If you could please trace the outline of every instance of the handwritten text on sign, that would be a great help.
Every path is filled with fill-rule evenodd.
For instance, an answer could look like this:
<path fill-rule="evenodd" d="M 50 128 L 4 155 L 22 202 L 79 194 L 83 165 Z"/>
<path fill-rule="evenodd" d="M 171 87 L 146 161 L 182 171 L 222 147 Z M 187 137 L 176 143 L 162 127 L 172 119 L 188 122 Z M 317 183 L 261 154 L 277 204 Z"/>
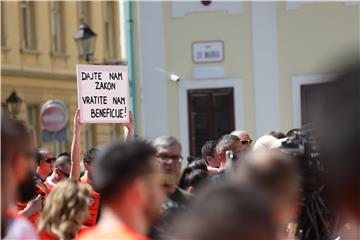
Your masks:
<path fill-rule="evenodd" d="M 123 123 L 129 121 L 129 93 L 128 70 L 127 66 L 92 65 L 83 65 L 77 64 L 78 104 L 81 112 L 80 119 L 81 123 Z"/>

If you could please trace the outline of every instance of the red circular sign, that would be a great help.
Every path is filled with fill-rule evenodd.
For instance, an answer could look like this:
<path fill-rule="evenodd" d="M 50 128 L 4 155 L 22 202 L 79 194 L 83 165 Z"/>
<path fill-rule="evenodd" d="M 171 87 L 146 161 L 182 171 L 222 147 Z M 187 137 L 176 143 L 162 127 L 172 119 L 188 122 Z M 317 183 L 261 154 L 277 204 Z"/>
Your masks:
<path fill-rule="evenodd" d="M 49 100 L 42 106 L 41 113 L 41 123 L 43 127 L 47 130 L 51 132 L 56 132 L 62 129 L 66 126 L 68 112 L 66 107 L 64 103 L 60 101 L 56 100 Z"/>

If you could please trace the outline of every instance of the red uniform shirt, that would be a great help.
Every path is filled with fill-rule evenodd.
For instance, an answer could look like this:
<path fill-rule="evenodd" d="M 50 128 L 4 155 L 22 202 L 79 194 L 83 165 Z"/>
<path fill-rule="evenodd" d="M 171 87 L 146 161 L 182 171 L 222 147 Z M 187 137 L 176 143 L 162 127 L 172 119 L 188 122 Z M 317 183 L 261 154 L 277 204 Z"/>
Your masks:
<path fill-rule="evenodd" d="M 50 191 L 50 190 L 46 185 L 46 184 L 40 181 L 38 181 L 36 185 L 36 188 L 37 192 L 43 196 L 43 200 L 44 202 L 46 198 Z M 32 215 L 33 216 L 28 217 L 28 219 L 36 228 L 38 219 L 40 217 L 41 213 L 41 211 L 39 211 L 39 212 Z M 17 202 L 17 210 L 20 211 L 25 209 L 28 203 L 21 202 Z"/>
<path fill-rule="evenodd" d="M 122 225 L 117 228 L 110 231 L 105 232 L 98 229 L 96 227 L 87 231 L 80 235 L 77 239 L 80 240 L 96 240 L 111 239 L 132 240 L 148 240 L 150 239 L 136 232 L 128 227 L 124 225 Z"/>
<path fill-rule="evenodd" d="M 39 234 L 40 239 L 43 240 L 59 240 L 59 238 L 55 235 L 51 233 L 45 231 L 41 231 Z"/>
<path fill-rule="evenodd" d="M 97 192 L 93 190 L 92 190 L 88 207 L 89 213 L 89 218 L 86 219 L 84 223 L 84 225 L 88 226 L 92 226 L 96 224 L 97 218 L 99 213 L 100 203 L 100 194 Z M 91 180 L 87 177 L 83 176 L 80 180 L 82 183 L 91 185 Z"/>

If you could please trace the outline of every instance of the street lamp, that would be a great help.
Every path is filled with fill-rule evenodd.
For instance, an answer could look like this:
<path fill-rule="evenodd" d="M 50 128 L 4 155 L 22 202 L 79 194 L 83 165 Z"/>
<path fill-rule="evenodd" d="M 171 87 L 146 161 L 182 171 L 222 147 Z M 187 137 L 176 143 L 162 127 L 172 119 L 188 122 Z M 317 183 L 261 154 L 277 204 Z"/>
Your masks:
<path fill-rule="evenodd" d="M 87 24 L 81 24 L 78 31 L 76 32 L 74 36 L 74 40 L 75 40 L 81 57 L 85 59 L 87 63 L 88 62 L 89 62 L 94 53 L 95 47 L 96 33 L 93 32 Z"/>
<path fill-rule="evenodd" d="M 17 94 L 14 89 L 12 92 L 6 100 L 6 103 L 9 111 L 11 115 L 15 118 L 19 114 L 22 101 L 22 100 Z"/>

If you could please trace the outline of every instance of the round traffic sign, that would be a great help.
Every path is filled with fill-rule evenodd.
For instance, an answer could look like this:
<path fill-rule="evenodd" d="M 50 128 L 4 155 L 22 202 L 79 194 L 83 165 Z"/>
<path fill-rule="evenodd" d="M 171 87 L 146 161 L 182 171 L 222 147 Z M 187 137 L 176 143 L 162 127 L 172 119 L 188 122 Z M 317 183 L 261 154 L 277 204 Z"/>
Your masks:
<path fill-rule="evenodd" d="M 68 110 L 66 106 L 62 101 L 58 100 L 49 100 L 43 104 L 40 115 L 41 121 L 42 126 L 47 130 L 51 132 L 56 132 L 62 129 L 66 126 L 68 115 Z"/>

